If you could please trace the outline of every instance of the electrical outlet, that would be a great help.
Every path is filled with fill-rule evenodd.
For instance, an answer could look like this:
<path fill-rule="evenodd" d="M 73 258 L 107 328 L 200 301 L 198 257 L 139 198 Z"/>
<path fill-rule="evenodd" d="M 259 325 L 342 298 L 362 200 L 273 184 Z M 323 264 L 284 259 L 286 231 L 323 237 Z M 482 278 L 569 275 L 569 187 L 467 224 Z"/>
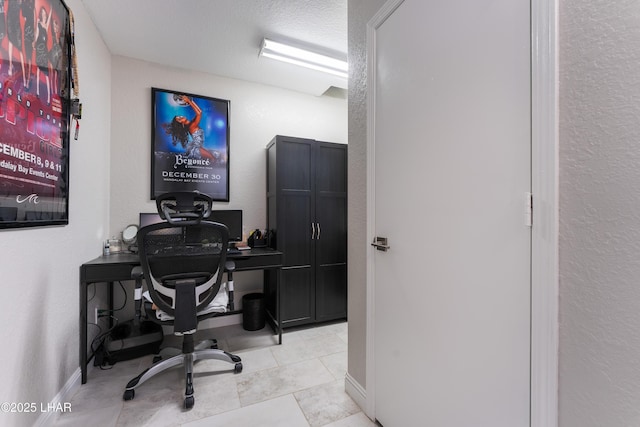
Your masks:
<path fill-rule="evenodd" d="M 95 320 L 94 323 L 98 324 L 98 316 L 99 318 L 98 311 L 99 311 L 98 307 L 95 307 L 94 312 L 95 316 Z"/>

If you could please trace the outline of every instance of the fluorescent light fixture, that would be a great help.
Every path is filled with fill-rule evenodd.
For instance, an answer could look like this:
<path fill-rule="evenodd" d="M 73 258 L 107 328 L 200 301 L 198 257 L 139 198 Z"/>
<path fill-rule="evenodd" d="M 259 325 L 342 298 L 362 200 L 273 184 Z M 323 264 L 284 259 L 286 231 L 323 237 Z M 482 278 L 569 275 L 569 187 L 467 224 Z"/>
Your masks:
<path fill-rule="evenodd" d="M 265 38 L 258 56 L 262 56 L 301 66 L 332 74 L 346 79 L 348 76 L 347 72 L 348 68 L 347 62 L 345 61 L 282 43 L 273 41 Z"/>

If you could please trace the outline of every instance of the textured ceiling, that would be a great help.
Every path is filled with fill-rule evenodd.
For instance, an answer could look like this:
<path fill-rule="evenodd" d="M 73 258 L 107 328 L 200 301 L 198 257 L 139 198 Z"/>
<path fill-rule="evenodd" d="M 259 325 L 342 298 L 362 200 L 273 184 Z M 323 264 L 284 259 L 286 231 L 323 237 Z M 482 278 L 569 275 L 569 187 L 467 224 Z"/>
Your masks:
<path fill-rule="evenodd" d="M 321 96 L 330 86 L 346 89 L 346 81 L 337 77 L 257 56 L 264 36 L 278 40 L 291 40 L 303 45 L 313 46 L 322 52 L 347 59 L 347 0 L 82 0 L 112 54 L 125 56 L 155 63 L 266 84 Z"/>

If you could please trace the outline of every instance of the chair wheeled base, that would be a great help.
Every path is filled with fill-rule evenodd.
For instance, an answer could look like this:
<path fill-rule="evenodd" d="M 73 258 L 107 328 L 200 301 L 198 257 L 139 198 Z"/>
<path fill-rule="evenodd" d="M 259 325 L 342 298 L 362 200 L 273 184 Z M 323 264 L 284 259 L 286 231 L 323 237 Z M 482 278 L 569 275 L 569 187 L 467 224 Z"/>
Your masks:
<path fill-rule="evenodd" d="M 154 376 L 174 367 L 183 364 L 185 369 L 185 382 L 186 386 L 185 390 L 184 409 L 191 409 L 195 403 L 193 383 L 193 369 L 194 363 L 200 360 L 216 360 L 225 361 L 234 364 L 233 372 L 238 373 L 242 372 L 242 365 L 240 357 L 222 350 L 209 348 L 216 345 L 210 340 L 204 341 L 196 347 L 193 346 L 193 335 L 184 335 L 183 348 L 183 352 L 167 359 L 162 359 L 128 382 L 123 395 L 125 401 L 132 400 L 135 396 L 135 389 Z"/>
<path fill-rule="evenodd" d="M 223 272 L 225 267 L 229 238 L 228 228 L 223 224 L 205 220 L 210 216 L 213 201 L 210 196 L 195 191 L 166 193 L 156 197 L 156 204 L 159 216 L 166 221 L 145 226 L 138 230 L 137 238 L 142 274 L 131 272 L 136 280 L 136 292 L 140 293 L 142 276 L 146 282 L 150 301 L 145 302 L 145 312 L 151 320 L 163 326 L 172 326 L 174 335 L 183 337 L 181 353 L 167 359 L 158 361 L 127 384 L 123 396 L 123 400 L 132 400 L 135 395 L 135 389 L 154 376 L 178 365 L 184 366 L 186 388 L 185 389 L 184 407 L 189 410 L 194 406 L 193 367 L 196 361 L 206 359 L 220 360 L 234 364 L 233 370 L 237 373 L 243 371 L 240 357 L 215 348 L 210 341 L 194 347 L 194 334 L 200 321 L 219 315 L 218 311 L 210 311 L 209 308 L 221 290 Z M 136 317 L 141 304 L 136 296 Z"/>

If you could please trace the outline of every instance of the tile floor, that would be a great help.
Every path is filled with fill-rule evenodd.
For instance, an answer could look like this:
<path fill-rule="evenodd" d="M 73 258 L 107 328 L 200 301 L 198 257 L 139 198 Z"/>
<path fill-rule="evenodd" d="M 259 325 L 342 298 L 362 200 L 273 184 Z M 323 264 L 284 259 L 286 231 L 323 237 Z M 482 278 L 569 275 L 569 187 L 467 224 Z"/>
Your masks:
<path fill-rule="evenodd" d="M 137 389 L 134 400 L 123 401 L 122 396 L 126 383 L 151 364 L 152 356 L 117 363 L 109 370 L 90 367 L 87 381 L 71 400 L 72 411 L 60 415 L 54 426 L 163 426 L 290 427 L 365 427 L 375 426 L 344 391 L 344 383 L 347 361 L 347 324 L 343 322 L 310 328 L 285 331 L 282 345 L 277 345 L 277 338 L 268 327 L 256 332 L 245 332 L 240 324 L 200 332 L 214 335 L 220 348 L 238 355 L 242 358 L 243 372 L 235 375 L 230 364 L 218 361 L 205 360 L 197 362 L 194 369 L 195 404 L 193 410 L 183 411 L 184 375 L 182 367 L 177 367 L 146 382 Z M 170 336 L 165 343 L 175 338 Z"/>

